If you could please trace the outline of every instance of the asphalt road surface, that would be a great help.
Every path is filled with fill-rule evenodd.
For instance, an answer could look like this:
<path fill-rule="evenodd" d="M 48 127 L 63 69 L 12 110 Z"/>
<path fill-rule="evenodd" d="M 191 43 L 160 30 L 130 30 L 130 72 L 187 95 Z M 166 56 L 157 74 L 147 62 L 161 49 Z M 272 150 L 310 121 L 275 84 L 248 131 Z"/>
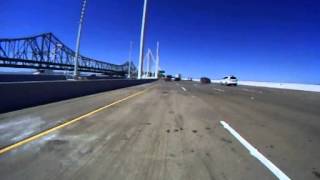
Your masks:
<path fill-rule="evenodd" d="M 134 179 L 139 180 L 224 180 L 228 179 L 235 180 L 277 179 L 277 176 L 260 161 L 231 133 L 221 125 L 221 120 L 227 123 L 289 178 L 302 180 L 311 179 L 320 179 L 320 93 L 241 86 L 235 87 L 228 87 L 216 85 L 204 85 L 194 82 L 169 82 L 160 81 L 152 83 L 63 101 L 3 114 L 0 114 L 0 180 L 28 179 L 37 180 L 91 179 L 114 180 Z"/>

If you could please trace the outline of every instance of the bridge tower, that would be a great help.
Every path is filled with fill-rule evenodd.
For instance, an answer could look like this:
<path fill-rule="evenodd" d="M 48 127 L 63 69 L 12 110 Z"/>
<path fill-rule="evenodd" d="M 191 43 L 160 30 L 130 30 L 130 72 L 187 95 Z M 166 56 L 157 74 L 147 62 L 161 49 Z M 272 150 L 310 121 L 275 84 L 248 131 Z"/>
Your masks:
<path fill-rule="evenodd" d="M 143 66 L 142 69 L 144 70 L 142 74 L 142 77 L 147 78 L 158 78 L 159 66 L 159 58 L 160 60 L 159 51 L 159 42 L 157 42 L 157 53 L 155 57 L 151 50 L 152 49 L 148 48 L 147 52 L 144 57 L 144 59 L 146 63 L 146 67 Z"/>

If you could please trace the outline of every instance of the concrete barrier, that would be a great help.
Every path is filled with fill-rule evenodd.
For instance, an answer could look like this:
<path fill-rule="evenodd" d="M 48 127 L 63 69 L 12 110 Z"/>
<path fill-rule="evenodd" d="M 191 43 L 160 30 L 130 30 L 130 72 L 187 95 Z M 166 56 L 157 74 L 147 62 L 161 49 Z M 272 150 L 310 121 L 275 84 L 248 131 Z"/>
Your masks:
<path fill-rule="evenodd" d="M 246 81 L 239 81 L 238 84 L 241 85 L 253 86 L 260 87 L 276 88 L 281 89 L 285 89 L 298 90 L 305 91 L 320 92 L 320 85 L 305 84 L 291 83 L 284 83 L 268 82 L 264 82 Z"/>
<path fill-rule="evenodd" d="M 35 82 L 26 82 L 4 83 L 0 83 L 0 113 L 7 112 L 24 108 L 34 106 L 67 99 L 96 93 L 111 90 L 132 86 L 152 82 L 156 80 L 91 80 L 89 81 L 57 81 Z"/>
<path fill-rule="evenodd" d="M 320 85 L 305 84 L 291 83 L 284 83 L 270 82 L 266 82 L 248 81 L 238 81 L 238 84 L 241 85 L 251 86 L 260 87 L 274 88 L 281 89 L 297 90 L 304 91 L 316 92 L 320 92 Z M 217 80 L 211 79 L 211 83 L 215 83 L 219 84 L 221 80 Z M 193 81 L 198 82 L 200 82 L 200 79 L 193 79 Z"/>
<path fill-rule="evenodd" d="M 85 76 L 83 77 L 82 78 L 90 80 L 107 79 L 125 79 L 125 77 L 114 77 L 100 76 Z"/>
<path fill-rule="evenodd" d="M 63 75 L 42 75 L 24 74 L 0 74 L 0 82 L 13 82 L 30 81 L 45 81 L 62 80 L 66 80 L 66 77 Z"/>

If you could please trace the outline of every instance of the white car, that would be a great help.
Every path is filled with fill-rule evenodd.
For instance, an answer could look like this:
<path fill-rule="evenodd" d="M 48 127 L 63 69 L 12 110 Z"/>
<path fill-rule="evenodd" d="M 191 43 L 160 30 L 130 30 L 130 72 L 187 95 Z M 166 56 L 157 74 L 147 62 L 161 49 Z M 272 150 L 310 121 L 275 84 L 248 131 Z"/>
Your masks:
<path fill-rule="evenodd" d="M 236 77 L 234 76 L 228 76 L 224 77 L 221 81 L 220 79 L 220 84 L 223 85 L 231 86 L 232 85 L 237 86 L 238 81 Z"/>

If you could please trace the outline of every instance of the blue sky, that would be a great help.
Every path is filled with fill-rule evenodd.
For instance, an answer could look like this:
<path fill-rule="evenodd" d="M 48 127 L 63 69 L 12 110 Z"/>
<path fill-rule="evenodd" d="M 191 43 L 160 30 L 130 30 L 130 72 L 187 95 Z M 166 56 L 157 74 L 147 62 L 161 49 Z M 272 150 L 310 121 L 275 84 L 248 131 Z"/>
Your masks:
<path fill-rule="evenodd" d="M 215 79 L 226 75 L 233 74 L 244 80 L 288 82 L 320 83 L 320 18 L 319 1 L 315 0 L 304 1 L 300 0 L 178 0 L 149 0 L 149 12 L 146 39 L 146 46 L 155 50 L 156 41 L 160 40 L 161 52 L 161 68 L 172 74 L 181 73 L 186 76 L 198 77 L 207 76 Z M 91 57 L 119 64 L 123 63 L 128 56 L 129 41 L 134 41 L 134 51 L 133 56 L 136 65 L 138 61 L 139 39 L 143 0 L 88 0 L 88 6 L 83 30 L 81 54 Z M 74 50 L 81 0 L 30 0 L 26 1 L 16 0 L 9 1 L 0 1 L 0 37 L 14 37 L 27 36 L 45 32 L 52 32 Z"/>

